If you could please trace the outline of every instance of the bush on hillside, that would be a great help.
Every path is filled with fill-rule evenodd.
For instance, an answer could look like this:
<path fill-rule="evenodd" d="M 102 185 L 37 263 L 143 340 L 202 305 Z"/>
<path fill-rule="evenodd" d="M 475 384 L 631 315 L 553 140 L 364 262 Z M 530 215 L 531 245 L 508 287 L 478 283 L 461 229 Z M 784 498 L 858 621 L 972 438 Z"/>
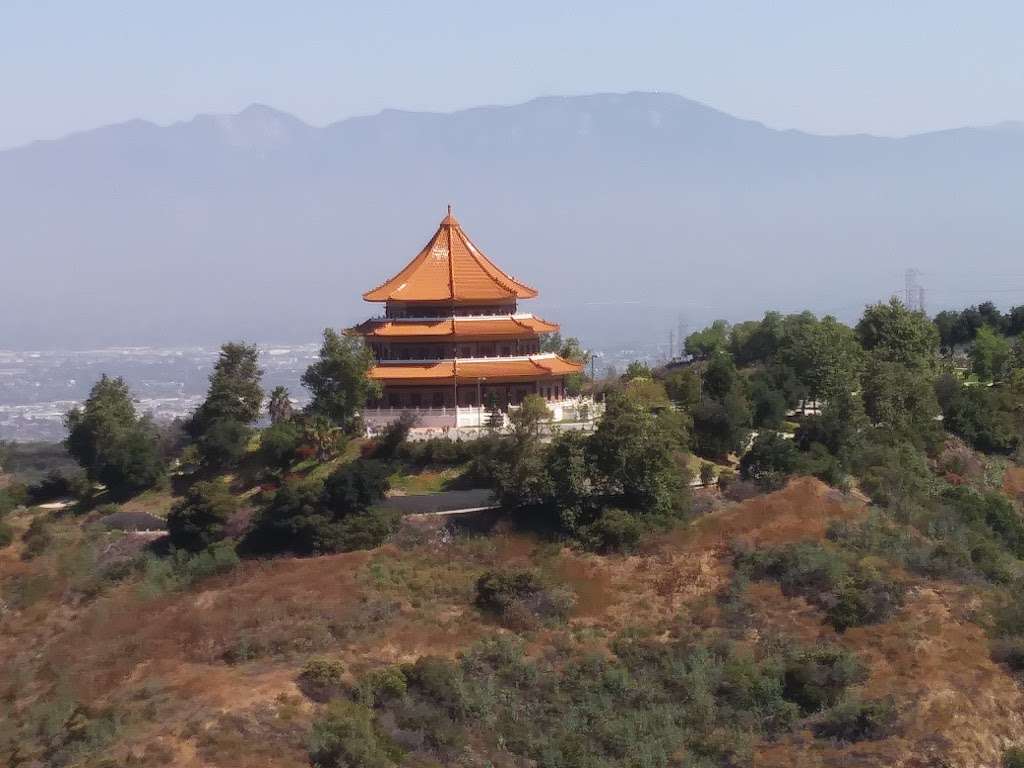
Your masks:
<path fill-rule="evenodd" d="M 635 551 L 648 527 L 636 516 L 624 510 L 613 508 L 604 510 L 596 520 L 583 531 L 582 538 L 589 548 L 603 553 Z"/>
<path fill-rule="evenodd" d="M 225 483 L 217 481 L 197 483 L 190 487 L 181 501 L 172 508 L 167 518 L 167 528 L 172 544 L 177 548 L 191 552 L 199 552 L 225 537 L 225 526 L 238 509 L 238 502 Z"/>
<path fill-rule="evenodd" d="M 401 751 L 379 732 L 375 724 L 372 711 L 365 706 L 344 700 L 336 700 L 331 702 L 319 718 L 314 721 L 308 745 L 308 751 L 312 763 L 319 768 L 393 768 L 401 757 Z"/>
<path fill-rule="evenodd" d="M 27 502 L 34 505 L 47 503 L 67 498 L 84 498 L 91 489 L 91 485 L 83 472 L 70 474 L 57 471 L 50 471 L 45 477 L 27 487 Z"/>
<path fill-rule="evenodd" d="M 782 487 L 787 477 L 796 471 L 800 462 L 800 453 L 793 440 L 782 437 L 778 432 L 765 431 L 758 434 L 750 448 L 743 456 L 740 462 L 740 474 L 744 479 L 752 480 L 765 490 L 774 490 Z"/>
<path fill-rule="evenodd" d="M 816 648 L 798 651 L 785 661 L 783 676 L 783 697 L 799 706 L 805 715 L 823 710 L 836 704 L 847 687 L 861 683 L 867 678 L 867 669 L 861 661 L 847 650 L 834 646 L 821 646 Z"/>
<path fill-rule="evenodd" d="M 48 521 L 42 517 L 35 517 L 22 537 L 23 544 L 22 559 L 27 560 L 33 559 L 43 553 L 52 545 L 54 538 L 51 527 Z"/>
<path fill-rule="evenodd" d="M 292 421 L 280 421 L 261 431 L 259 454 L 262 460 L 267 466 L 280 471 L 287 470 L 296 459 L 298 450 L 303 440 L 303 430 L 300 425 Z"/>
<path fill-rule="evenodd" d="M 399 666 L 390 666 L 370 671 L 361 677 L 356 688 L 357 699 L 362 703 L 371 707 L 401 698 L 406 694 L 408 684 L 405 674 Z"/>
<path fill-rule="evenodd" d="M 372 506 L 381 500 L 388 486 L 387 468 L 379 461 L 360 459 L 338 469 L 324 482 L 316 480 L 301 480 L 285 483 L 254 517 L 253 526 L 243 541 L 242 550 L 250 554 L 268 554 L 288 551 L 303 555 L 371 548 L 378 546 L 399 527 L 400 514 L 393 510 Z"/>
<path fill-rule="evenodd" d="M 373 457 L 382 459 L 396 457 L 400 449 L 406 442 L 411 430 L 417 422 L 418 418 L 415 414 L 408 412 L 403 412 L 398 419 L 388 424 L 374 442 L 373 449 Z"/>
<path fill-rule="evenodd" d="M 322 504 L 338 518 L 354 513 L 364 511 L 381 500 L 390 488 L 388 477 L 390 473 L 389 468 L 382 462 L 369 459 L 358 459 L 340 467 L 331 474 L 324 483 L 322 494 Z"/>
<path fill-rule="evenodd" d="M 855 626 L 877 623 L 887 620 L 903 602 L 905 587 L 856 561 L 852 562 L 843 553 L 831 550 L 816 543 L 797 543 L 759 550 L 736 556 L 737 570 L 753 579 L 770 579 L 778 582 L 784 594 L 791 596 L 801 596 L 824 610 L 828 621 L 839 633 Z"/>
<path fill-rule="evenodd" d="M 297 682 L 300 689 L 306 695 L 315 701 L 324 702 L 342 695 L 344 688 L 343 680 L 344 668 L 340 662 L 327 659 L 315 658 L 307 662 L 303 667 L 298 676 Z"/>
<path fill-rule="evenodd" d="M 489 571 L 480 576 L 476 584 L 476 603 L 477 607 L 500 618 L 507 623 L 528 628 L 538 622 L 562 621 L 567 618 L 575 602 L 575 596 L 566 588 L 553 585 L 535 571 Z"/>
<path fill-rule="evenodd" d="M 28 502 L 28 491 L 25 485 L 18 484 L 12 484 L 0 490 L 0 518 Z"/>
<path fill-rule="evenodd" d="M 486 438 L 468 441 L 436 438 L 413 442 L 402 442 L 394 453 L 399 459 L 421 466 L 455 466 L 464 464 L 481 454 L 491 441 Z"/>
<path fill-rule="evenodd" d="M 0 549 L 7 547 L 14 541 L 14 530 L 11 525 L 0 519 Z"/>
<path fill-rule="evenodd" d="M 895 704 L 891 699 L 863 700 L 851 697 L 825 712 L 821 719 L 812 724 L 812 731 L 820 738 L 828 738 L 843 742 L 853 742 L 883 738 L 891 732 L 896 720 Z"/>
<path fill-rule="evenodd" d="M 195 441 L 200 462 L 205 466 L 214 469 L 223 469 L 235 466 L 243 459 L 246 454 L 252 430 L 247 424 L 228 418 L 218 418 L 209 423 Z"/>

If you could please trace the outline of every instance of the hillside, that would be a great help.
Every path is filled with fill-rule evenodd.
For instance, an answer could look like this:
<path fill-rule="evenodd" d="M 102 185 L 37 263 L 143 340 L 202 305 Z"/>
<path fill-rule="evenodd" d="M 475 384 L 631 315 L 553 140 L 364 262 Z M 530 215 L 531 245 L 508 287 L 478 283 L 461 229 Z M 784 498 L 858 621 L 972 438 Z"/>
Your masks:
<path fill-rule="evenodd" d="M 55 543 L 34 560 L 21 560 L 20 543 L 2 550 L 4 700 L 9 709 L 4 736 L 18 744 L 12 766 L 43 757 L 48 765 L 307 766 L 308 731 L 325 706 L 310 696 L 299 674 L 313 657 L 341 663 L 340 690 L 380 670 L 429 658 L 456 659 L 465 654 L 511 653 L 558 676 L 577 663 L 623 665 L 647 670 L 624 690 L 608 689 L 620 717 L 650 706 L 626 693 L 630 685 L 655 685 L 657 656 L 680 644 L 705 644 L 732 658 L 719 674 L 731 675 L 775 648 L 831 648 L 852 653 L 868 672 L 852 689 L 862 699 L 891 701 L 897 719 L 882 735 L 850 743 L 815 736 L 816 715 L 804 716 L 773 734 L 733 741 L 711 723 L 743 704 L 719 688 L 701 748 L 763 766 L 822 765 L 850 766 L 997 765 L 1005 747 L 1024 739 L 1021 688 L 1005 667 L 989 659 L 989 642 L 977 616 L 985 591 L 944 579 L 930 579 L 896 568 L 908 591 L 903 606 L 882 624 L 836 632 L 819 608 L 798 596 L 787 596 L 771 581 L 754 581 L 737 595 L 733 562 L 735 547 L 771 548 L 799 542 L 825 542 L 830 524 L 863 522 L 868 514 L 865 504 L 810 478 L 798 478 L 782 490 L 737 503 L 721 500 L 695 522 L 649 540 L 638 554 L 603 556 L 557 547 L 502 524 L 485 534 L 409 524 L 390 543 L 373 551 L 245 563 L 225 575 L 205 577 L 191 586 L 173 587 L 153 571 L 111 582 L 96 564 L 132 540 L 132 535 L 91 533 L 78 517 L 58 516 Z M 402 765 L 463 765 L 527 765 L 514 753 L 554 725 L 536 710 L 537 723 L 515 726 L 500 719 L 491 727 L 506 735 L 503 750 L 490 731 L 447 718 L 422 720 L 420 736 L 404 732 L 403 743 L 420 743 L 423 758 Z M 564 622 L 504 624 L 474 606 L 474 583 L 486 570 L 535 568 L 576 597 Z M 683 739 L 672 751 L 681 765 L 695 765 L 699 751 Z M 51 513 L 36 509 L 15 515 L 20 530 L 35 516 Z M 1011 491 L 1023 480 L 1016 469 L 1006 476 Z"/>
<path fill-rule="evenodd" d="M 282 386 L 266 393 L 255 345 L 223 344 L 204 399 L 187 422 L 158 426 L 139 410 L 124 379 L 101 375 L 83 406 L 67 413 L 64 445 L 0 444 L 0 611 L 1 696 L 0 753 L 11 766 L 312 766 L 316 768 L 563 768 L 822 766 L 1020 768 L 1024 754 L 1024 308 L 1001 312 L 990 302 L 931 319 L 894 301 L 869 306 L 854 327 L 807 313 L 712 325 L 685 338 L 693 359 L 656 370 L 634 361 L 622 375 L 578 384 L 601 403 L 600 418 L 566 430 L 541 395 L 530 394 L 464 441 L 419 426 L 413 411 L 368 436 L 361 413 L 372 392 L 373 358 L 360 339 L 330 333 L 304 379 L 313 397 L 300 411 Z"/>
<path fill-rule="evenodd" d="M 0 317 L 6 347 L 87 347 L 109 344 L 209 343 L 226 336 L 276 341 L 311 341 L 323 327 L 358 322 L 366 312 L 357 298 L 414 255 L 449 201 L 486 253 L 542 291 L 535 310 L 563 318 L 567 332 L 621 347 L 649 340 L 684 316 L 691 328 L 716 317 L 735 317 L 751 304 L 789 310 L 799 305 L 847 316 L 902 287 L 904 268 L 924 268 L 934 304 L 952 304 L 994 287 L 995 276 L 1016 275 L 1022 231 L 1017 202 L 1024 161 L 1024 131 L 966 128 L 898 139 L 863 136 L 826 137 L 772 129 L 671 94 L 631 93 L 537 99 L 523 104 L 432 115 L 392 110 L 317 128 L 257 104 L 236 115 L 206 115 L 165 127 L 138 120 L 0 152 L 0 241 L 5 281 Z M 967 274 L 967 258 L 985 257 L 985 274 Z M 802 293 L 797 275 L 813 281 L 815 291 Z"/>

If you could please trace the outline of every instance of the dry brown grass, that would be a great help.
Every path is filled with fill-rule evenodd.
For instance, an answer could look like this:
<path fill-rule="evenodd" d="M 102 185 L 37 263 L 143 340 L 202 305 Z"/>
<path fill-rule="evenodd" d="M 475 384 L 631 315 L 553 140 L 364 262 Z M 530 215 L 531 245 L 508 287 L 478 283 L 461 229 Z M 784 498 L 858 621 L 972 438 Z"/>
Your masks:
<path fill-rule="evenodd" d="M 140 764 L 178 766 L 304 765 L 303 741 L 315 706 L 301 697 L 294 681 L 305 660 L 320 655 L 341 661 L 351 677 L 381 665 L 412 660 L 423 654 L 454 655 L 481 637 L 503 631 L 472 608 L 473 585 L 478 574 L 493 567 L 539 567 L 573 588 L 578 600 L 567 627 L 539 630 L 528 638 L 528 649 L 540 653 L 576 634 L 594 650 L 608 652 L 606 641 L 628 626 L 663 627 L 684 612 L 700 625 L 713 626 L 720 620 L 713 596 L 732 576 L 729 544 L 737 539 L 761 545 L 822 538 L 831 519 L 855 519 L 865 513 L 864 503 L 844 498 L 817 481 L 800 478 L 781 491 L 713 511 L 689 528 L 660 537 L 642 555 L 605 557 L 555 548 L 523 535 L 504 533 L 483 539 L 431 540 L 404 548 L 389 546 L 370 552 L 246 563 L 233 573 L 207 581 L 196 590 L 145 599 L 134 584 L 121 585 L 89 604 L 67 602 L 59 582 L 33 609 L 5 618 L 0 643 L 8 668 L 35 681 L 17 688 L 19 708 L 45 693 L 60 677 L 83 702 L 138 709 L 141 693 L 159 680 L 160 693 L 153 717 L 126 730 L 109 752 L 114 760 L 133 755 Z M 747 596 L 757 631 L 781 633 L 807 644 L 822 641 L 838 642 L 863 656 L 872 669 L 863 694 L 894 697 L 901 717 L 898 736 L 842 748 L 801 733 L 758 746 L 757 766 L 995 766 L 1003 745 L 1024 732 L 1024 700 L 1016 683 L 989 659 L 986 635 L 962 615 L 973 598 L 963 587 L 937 582 L 914 583 L 905 607 L 888 623 L 836 634 L 822 619 L 821 612 L 802 599 L 785 597 L 772 582 L 751 584 Z M 0 551 L 0 580 L 29 575 L 54 565 L 45 558 L 27 563 Z"/>
<path fill-rule="evenodd" d="M 1016 466 L 1009 466 L 1006 471 L 1004 478 L 1003 487 L 1006 494 L 1012 498 L 1024 503 L 1024 467 Z"/>

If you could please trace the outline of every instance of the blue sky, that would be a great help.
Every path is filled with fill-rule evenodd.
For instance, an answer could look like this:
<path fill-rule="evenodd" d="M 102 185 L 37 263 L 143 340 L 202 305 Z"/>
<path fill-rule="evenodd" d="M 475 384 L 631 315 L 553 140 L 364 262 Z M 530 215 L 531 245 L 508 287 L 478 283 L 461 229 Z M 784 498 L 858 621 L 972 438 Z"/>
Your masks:
<path fill-rule="evenodd" d="M 0 148 L 138 117 L 166 124 L 201 112 L 234 112 L 253 102 L 267 103 L 318 125 L 388 107 L 444 111 L 488 103 L 514 103 L 540 95 L 636 90 L 671 91 L 773 126 L 825 133 L 868 132 L 889 135 L 1024 119 L 1024 4 L 1013 2 L 877 1 L 677 2 L 472 2 L 437 0 L 432 3 L 226 0 L 155 2 L 96 0 L 0 0 Z"/>

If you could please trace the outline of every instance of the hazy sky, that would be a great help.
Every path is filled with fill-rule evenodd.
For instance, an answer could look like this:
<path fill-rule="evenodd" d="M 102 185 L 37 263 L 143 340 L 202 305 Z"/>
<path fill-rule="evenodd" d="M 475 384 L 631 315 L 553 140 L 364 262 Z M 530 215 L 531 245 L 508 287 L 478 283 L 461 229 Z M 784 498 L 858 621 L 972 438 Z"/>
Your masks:
<path fill-rule="evenodd" d="M 635 90 L 669 90 L 771 126 L 827 133 L 867 132 L 896 135 L 955 126 L 1024 119 L 1024 3 L 1007 1 L 966 3 L 962 0 L 715 2 L 591 0 L 584 2 L 383 2 L 219 0 L 162 2 L 131 0 L 0 0 L 0 148 L 140 116 L 164 124 L 203 112 L 234 112 L 253 102 L 270 104 L 318 125 L 388 107 L 441 111 L 489 103 L 514 103 L 540 95 Z"/>

